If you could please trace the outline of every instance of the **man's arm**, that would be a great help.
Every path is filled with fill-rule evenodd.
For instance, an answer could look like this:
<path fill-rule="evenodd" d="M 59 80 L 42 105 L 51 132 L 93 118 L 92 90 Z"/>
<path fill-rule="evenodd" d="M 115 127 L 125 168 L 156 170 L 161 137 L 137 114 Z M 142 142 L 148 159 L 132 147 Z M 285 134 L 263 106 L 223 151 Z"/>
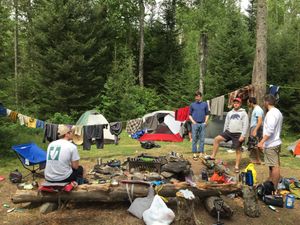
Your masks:
<path fill-rule="evenodd" d="M 189 109 L 190 113 L 189 118 L 191 120 L 192 124 L 196 124 L 196 123 L 192 116 L 193 108 L 191 104 L 190 106 L 190 111 Z"/>
<path fill-rule="evenodd" d="M 264 132 L 263 139 L 258 143 L 257 147 L 261 149 L 263 149 L 264 145 L 264 144 L 270 137 L 275 131 L 276 123 L 276 118 L 272 115 L 267 118 L 266 119 L 264 128 Z"/>
<path fill-rule="evenodd" d="M 74 170 L 78 169 L 79 165 L 79 160 L 75 160 L 77 161 L 72 161 L 71 164 L 72 169 L 76 169 Z"/>
<path fill-rule="evenodd" d="M 223 131 L 226 131 L 228 129 L 229 125 L 229 119 L 230 121 L 229 116 L 230 112 L 228 112 L 226 116 L 225 123 L 224 122 L 224 127 Z"/>
<path fill-rule="evenodd" d="M 248 130 L 249 122 L 248 116 L 246 112 L 245 111 L 244 116 L 242 120 L 242 132 L 241 137 L 242 135 L 245 139 Z"/>
<path fill-rule="evenodd" d="M 205 122 L 204 122 L 206 126 L 208 124 L 209 116 L 208 104 L 206 102 L 205 113 Z"/>
<path fill-rule="evenodd" d="M 256 126 L 253 130 L 251 135 L 255 137 L 257 136 L 257 132 L 262 125 L 262 120 L 263 122 L 262 117 L 263 116 L 258 116 L 258 121 Z"/>

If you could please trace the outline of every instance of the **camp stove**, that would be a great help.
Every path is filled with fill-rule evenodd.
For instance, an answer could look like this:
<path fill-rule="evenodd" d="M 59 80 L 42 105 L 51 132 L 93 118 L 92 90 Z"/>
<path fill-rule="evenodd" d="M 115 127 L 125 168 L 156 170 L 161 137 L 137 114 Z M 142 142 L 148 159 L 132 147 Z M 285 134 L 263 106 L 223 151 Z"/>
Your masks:
<path fill-rule="evenodd" d="M 127 160 L 129 167 L 129 172 L 132 168 L 139 171 L 143 171 L 148 170 L 146 171 L 161 173 L 161 166 L 165 164 L 165 160 L 161 157 L 155 157 L 142 154 L 141 155 L 135 158 L 127 158 Z"/>

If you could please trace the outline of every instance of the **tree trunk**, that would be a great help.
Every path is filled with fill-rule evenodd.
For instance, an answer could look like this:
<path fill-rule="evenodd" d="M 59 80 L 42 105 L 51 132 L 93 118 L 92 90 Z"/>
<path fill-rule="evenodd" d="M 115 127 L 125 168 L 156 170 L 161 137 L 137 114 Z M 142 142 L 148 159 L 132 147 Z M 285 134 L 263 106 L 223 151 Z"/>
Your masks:
<path fill-rule="evenodd" d="M 187 224 L 192 225 L 196 225 L 194 207 L 194 199 L 191 200 L 187 199 L 186 199 L 182 196 L 181 196 L 179 192 L 176 193 L 177 207 L 177 216 L 175 224 L 178 225 L 185 225 Z"/>
<path fill-rule="evenodd" d="M 253 187 L 245 186 L 243 188 L 244 210 L 244 212 L 247 216 L 252 217 L 259 217 L 261 213 L 259 208 L 257 196 Z"/>
<path fill-rule="evenodd" d="M 263 102 L 263 98 L 266 92 L 267 70 L 267 9 L 266 0 L 258 0 L 257 6 L 256 29 L 256 50 L 254 63 L 253 67 L 252 78 L 252 85 L 254 86 L 255 90 L 255 96 L 257 99 L 258 104 L 262 106 Z"/>
<path fill-rule="evenodd" d="M 110 186 L 105 184 L 103 185 L 98 184 L 88 185 L 80 185 L 77 189 L 70 192 L 50 193 L 45 192 L 39 193 L 35 190 L 17 190 L 15 194 L 12 198 L 12 203 L 37 202 L 55 202 L 59 199 L 64 201 L 65 200 L 70 200 L 78 202 L 88 202 L 92 201 L 97 202 L 123 202 L 129 201 L 126 185 L 122 183 L 117 187 L 108 187 Z M 214 186 L 198 185 L 196 189 L 196 187 L 192 187 L 184 182 L 175 185 L 173 184 L 165 184 L 159 192 L 159 194 L 165 197 L 176 197 L 176 192 L 183 188 L 188 189 L 194 193 L 194 195 L 203 198 L 210 196 L 217 196 L 221 194 L 226 194 L 239 192 L 240 188 L 236 186 L 228 185 Z M 148 193 L 148 186 L 143 184 L 128 184 L 129 193 L 133 192 L 133 198 L 140 197 L 146 197 Z"/>
<path fill-rule="evenodd" d="M 203 95 L 204 91 L 204 78 L 206 73 L 207 63 L 207 54 L 208 50 L 207 45 L 208 40 L 207 33 L 205 33 L 201 32 L 199 39 L 198 47 L 199 53 L 199 90 Z"/>
<path fill-rule="evenodd" d="M 16 109 L 18 109 L 19 102 L 18 87 L 18 52 L 19 52 L 18 45 L 19 47 L 18 40 L 18 13 L 19 15 L 18 8 L 18 0 L 14 0 L 15 17 L 15 21 L 14 38 L 14 66 L 15 90 L 15 99 Z"/>
<path fill-rule="evenodd" d="M 206 209 L 210 215 L 216 218 L 217 218 L 217 211 L 214 202 L 215 200 L 221 198 L 219 197 L 213 196 L 205 199 L 204 204 Z M 231 218 L 233 214 L 233 211 L 224 201 L 223 206 L 220 212 L 220 218 Z"/>
<path fill-rule="evenodd" d="M 140 39 L 139 59 L 139 76 L 138 74 L 139 80 L 139 84 L 142 88 L 144 85 L 144 48 L 144 23 L 145 11 L 144 0 L 139 0 L 140 16 L 139 21 Z"/>

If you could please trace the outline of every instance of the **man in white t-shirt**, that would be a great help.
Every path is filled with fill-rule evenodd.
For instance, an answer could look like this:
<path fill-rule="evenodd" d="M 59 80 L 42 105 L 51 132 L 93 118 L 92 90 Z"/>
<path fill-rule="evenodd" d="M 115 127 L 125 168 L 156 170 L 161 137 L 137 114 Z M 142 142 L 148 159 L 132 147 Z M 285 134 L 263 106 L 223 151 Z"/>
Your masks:
<path fill-rule="evenodd" d="M 279 155 L 281 148 L 281 141 L 280 136 L 282 127 L 283 117 L 280 111 L 275 107 L 276 99 L 273 95 L 266 95 L 264 99 L 264 104 L 268 111 L 264 120 L 263 132 L 263 136 L 262 140 L 258 143 L 258 148 L 263 149 L 264 155 L 265 164 L 269 166 L 269 178 L 273 183 L 276 190 L 280 177 L 280 159 Z"/>
<path fill-rule="evenodd" d="M 73 132 L 68 126 L 64 125 L 58 125 L 58 134 L 59 140 L 54 141 L 50 143 L 47 149 L 47 158 L 45 172 L 45 179 L 50 182 L 71 182 L 83 177 L 83 170 L 82 166 L 79 166 L 79 159 L 80 159 L 76 145 L 70 142 L 73 137 Z"/>
<path fill-rule="evenodd" d="M 257 104 L 257 101 L 255 97 L 249 97 L 248 102 L 248 107 L 253 110 L 252 111 L 250 125 L 250 138 L 254 138 L 254 140 L 259 141 L 262 139 L 263 133 L 263 122 L 264 112 L 262 108 Z M 255 157 L 256 159 L 253 163 L 261 164 L 260 156 L 260 152 L 258 148 L 255 147 L 253 150 L 253 153 L 255 153 Z"/>

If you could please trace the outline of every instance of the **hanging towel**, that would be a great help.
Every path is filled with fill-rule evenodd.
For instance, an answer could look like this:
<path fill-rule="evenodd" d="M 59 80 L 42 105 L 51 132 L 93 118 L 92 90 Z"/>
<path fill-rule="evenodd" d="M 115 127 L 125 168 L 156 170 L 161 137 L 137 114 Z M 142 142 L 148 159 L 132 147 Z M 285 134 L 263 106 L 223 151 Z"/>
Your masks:
<path fill-rule="evenodd" d="M 2 105 L 4 104 L 0 103 L 0 116 L 7 116 L 7 109 Z"/>
<path fill-rule="evenodd" d="M 122 131 L 122 123 L 120 122 L 113 122 L 109 124 L 110 126 L 110 130 L 111 134 L 116 135 L 120 135 Z"/>
<path fill-rule="evenodd" d="M 8 109 L 6 109 L 7 114 L 5 115 L 9 116 L 12 110 Z"/>
<path fill-rule="evenodd" d="M 142 119 L 140 118 L 136 118 L 138 119 L 135 119 L 127 121 L 126 128 L 127 133 L 131 135 L 137 132 L 137 131 L 141 130 L 142 124 Z"/>
<path fill-rule="evenodd" d="M 180 121 L 185 121 L 189 120 L 189 111 L 190 107 L 189 106 L 185 106 L 187 107 L 180 108 L 175 111 L 175 120 Z"/>
<path fill-rule="evenodd" d="M 36 122 L 36 128 L 39 128 L 44 129 L 44 121 L 42 121 L 37 119 Z"/>
<path fill-rule="evenodd" d="M 221 119 L 223 119 L 224 106 L 225 98 L 223 94 L 222 96 L 220 96 L 211 100 L 211 114 L 214 115 L 220 116 Z"/>
<path fill-rule="evenodd" d="M 10 118 L 12 122 L 16 122 L 17 121 L 18 113 L 14 111 L 11 111 L 9 115 L 9 119 Z"/>
<path fill-rule="evenodd" d="M 74 144 L 79 145 L 81 145 L 83 142 L 83 126 L 81 125 L 75 125 L 77 126 L 73 126 L 74 133 L 73 140 Z"/>
<path fill-rule="evenodd" d="M 28 122 L 27 127 L 32 128 L 36 128 L 36 119 L 32 118 L 29 118 Z"/>
<path fill-rule="evenodd" d="M 205 101 L 207 102 L 208 108 L 209 113 L 211 110 L 211 104 L 210 100 Z"/>

